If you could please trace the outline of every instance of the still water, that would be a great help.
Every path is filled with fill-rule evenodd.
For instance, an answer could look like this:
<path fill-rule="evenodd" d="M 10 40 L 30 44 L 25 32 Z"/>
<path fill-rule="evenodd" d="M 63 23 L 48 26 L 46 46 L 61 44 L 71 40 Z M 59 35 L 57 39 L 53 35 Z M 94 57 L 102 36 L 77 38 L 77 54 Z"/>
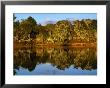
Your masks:
<path fill-rule="evenodd" d="M 76 48 L 64 46 L 62 47 L 47 47 L 41 46 L 43 47 L 37 46 L 39 47 L 23 47 L 15 48 L 14 51 L 14 75 L 97 75 L 97 57 L 96 48 Z"/>

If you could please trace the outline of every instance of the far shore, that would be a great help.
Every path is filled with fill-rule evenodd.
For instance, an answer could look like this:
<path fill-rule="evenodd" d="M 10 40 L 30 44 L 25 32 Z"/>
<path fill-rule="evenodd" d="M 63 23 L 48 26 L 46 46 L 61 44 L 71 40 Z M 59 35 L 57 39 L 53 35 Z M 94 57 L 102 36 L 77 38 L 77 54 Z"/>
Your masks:
<path fill-rule="evenodd" d="M 24 43 L 20 43 L 14 42 L 14 46 L 15 48 L 18 47 L 64 47 L 62 46 L 67 47 L 65 46 L 70 47 L 91 47 L 96 48 L 97 47 L 97 43 L 69 43 L 64 45 L 58 44 L 38 44 L 34 43 L 30 44 Z"/>

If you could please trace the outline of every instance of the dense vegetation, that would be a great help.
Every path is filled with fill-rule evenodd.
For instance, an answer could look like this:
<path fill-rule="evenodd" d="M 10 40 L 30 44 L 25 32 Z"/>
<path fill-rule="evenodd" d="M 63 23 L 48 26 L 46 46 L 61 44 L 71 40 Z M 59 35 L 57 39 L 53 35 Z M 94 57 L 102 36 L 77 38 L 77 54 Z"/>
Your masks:
<path fill-rule="evenodd" d="M 93 19 L 89 19 L 75 20 L 70 22 L 69 20 L 63 20 L 57 21 L 54 25 L 53 23 L 47 24 L 44 26 L 40 24 L 38 24 L 36 20 L 30 16 L 26 19 L 23 19 L 19 21 L 18 19 L 17 21 L 15 16 L 13 16 L 14 32 L 14 42 L 21 43 L 28 45 L 33 45 L 30 43 L 33 43 L 37 45 L 42 44 L 54 44 L 65 45 L 69 44 L 71 45 L 75 43 L 96 43 L 97 37 L 97 20 Z"/>
<path fill-rule="evenodd" d="M 54 67 L 60 70 L 64 70 L 70 67 L 71 66 L 75 66 L 73 67 L 77 69 L 88 70 L 97 69 L 97 56 L 96 51 L 97 31 L 97 20 L 95 19 L 87 19 L 68 21 L 70 20 L 60 20 L 54 23 L 48 23 L 44 25 L 38 24 L 38 21 L 33 18 L 34 17 L 29 16 L 28 18 L 20 20 L 16 20 L 15 14 L 13 17 L 13 21 L 14 43 L 14 74 L 18 74 L 15 72 L 20 69 L 21 66 L 31 72 L 32 71 L 36 68 L 37 65 L 42 64 L 49 63 Z M 88 46 L 86 47 L 74 47 L 72 46 Z M 95 46 L 96 47 L 91 47 L 91 46 Z M 57 45 L 61 45 L 61 46 L 59 46 Z M 62 46 L 62 45 L 66 45 L 64 46 Z"/>

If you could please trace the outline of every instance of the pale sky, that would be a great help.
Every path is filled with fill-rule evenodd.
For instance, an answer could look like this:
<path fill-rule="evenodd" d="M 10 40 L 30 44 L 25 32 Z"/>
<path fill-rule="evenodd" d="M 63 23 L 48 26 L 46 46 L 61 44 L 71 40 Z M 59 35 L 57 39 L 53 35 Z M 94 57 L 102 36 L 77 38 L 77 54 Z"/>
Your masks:
<path fill-rule="evenodd" d="M 28 18 L 30 16 L 34 18 L 37 22 L 38 24 L 40 24 L 38 23 L 43 24 L 47 21 L 55 21 L 56 23 L 56 21 L 69 19 L 70 20 L 75 20 L 88 19 L 97 19 L 97 14 L 95 13 L 15 13 L 16 18 L 17 16 L 16 20 L 19 20 Z"/>

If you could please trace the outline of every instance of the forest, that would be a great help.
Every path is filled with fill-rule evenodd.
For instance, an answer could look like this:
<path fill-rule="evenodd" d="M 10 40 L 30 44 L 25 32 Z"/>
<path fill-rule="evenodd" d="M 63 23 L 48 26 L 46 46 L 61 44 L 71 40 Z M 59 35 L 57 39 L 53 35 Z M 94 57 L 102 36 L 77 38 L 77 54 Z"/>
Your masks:
<path fill-rule="evenodd" d="M 33 17 L 29 16 L 28 18 L 20 20 L 16 20 L 16 18 L 14 14 L 13 16 L 13 28 L 14 36 L 13 38 L 15 47 L 16 46 L 28 46 L 43 45 L 47 45 L 51 46 L 58 45 L 62 45 L 79 46 L 96 46 L 97 36 L 97 20 L 95 19 L 89 19 L 75 20 L 71 21 L 67 20 L 60 20 L 55 23 L 48 23 L 45 25 L 38 24 L 38 23 Z"/>

